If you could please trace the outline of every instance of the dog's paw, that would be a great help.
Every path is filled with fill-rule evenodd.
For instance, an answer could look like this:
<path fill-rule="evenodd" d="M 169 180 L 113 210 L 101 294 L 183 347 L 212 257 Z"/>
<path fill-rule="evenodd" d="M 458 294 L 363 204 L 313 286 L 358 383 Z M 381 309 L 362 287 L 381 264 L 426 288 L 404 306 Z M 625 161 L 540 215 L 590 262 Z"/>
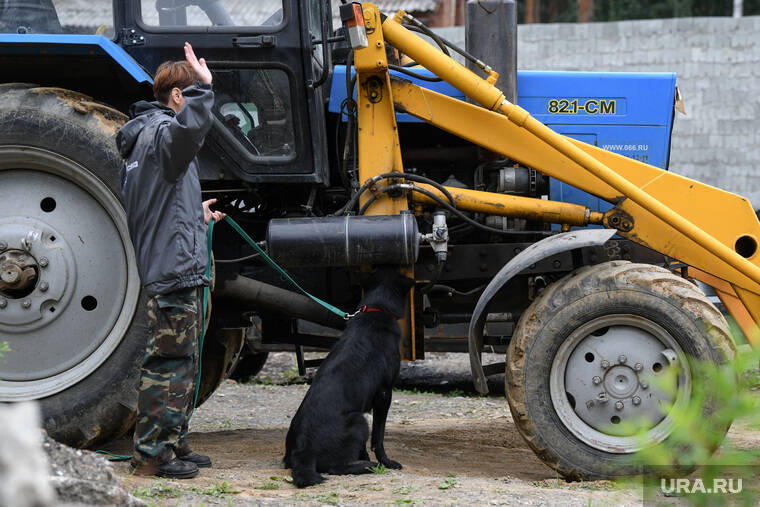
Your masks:
<path fill-rule="evenodd" d="M 381 461 L 382 465 L 383 465 L 387 468 L 391 469 L 400 470 L 403 468 L 401 464 L 393 460 L 388 459 L 386 458 L 385 460 Z"/>

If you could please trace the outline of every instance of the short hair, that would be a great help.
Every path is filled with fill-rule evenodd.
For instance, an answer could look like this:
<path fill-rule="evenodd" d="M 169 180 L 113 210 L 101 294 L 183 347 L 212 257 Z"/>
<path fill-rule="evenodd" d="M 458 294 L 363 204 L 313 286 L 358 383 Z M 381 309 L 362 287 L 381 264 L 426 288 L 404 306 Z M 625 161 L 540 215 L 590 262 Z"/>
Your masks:
<path fill-rule="evenodd" d="M 190 64 L 186 61 L 166 61 L 159 66 L 155 74 L 153 88 L 155 98 L 163 104 L 168 104 L 171 91 L 175 87 L 183 89 L 195 83 L 196 79 L 195 74 Z"/>

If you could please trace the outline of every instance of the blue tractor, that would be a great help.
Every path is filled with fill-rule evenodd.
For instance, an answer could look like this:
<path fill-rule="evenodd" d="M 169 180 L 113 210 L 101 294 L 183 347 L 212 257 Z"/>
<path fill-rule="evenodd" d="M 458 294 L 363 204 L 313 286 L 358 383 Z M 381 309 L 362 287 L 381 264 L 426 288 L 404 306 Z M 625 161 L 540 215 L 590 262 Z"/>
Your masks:
<path fill-rule="evenodd" d="M 214 125 L 200 154 L 202 191 L 266 247 L 309 292 L 343 309 L 353 309 L 361 294 L 362 265 L 382 263 L 412 264 L 417 283 L 401 348 L 404 360 L 423 359 L 426 351 L 506 352 L 517 326 L 567 274 L 601 265 L 667 264 L 667 257 L 623 238 L 558 252 L 526 266 L 489 300 L 482 347 L 472 351 L 467 329 L 484 288 L 505 264 L 542 238 L 578 225 L 443 208 L 435 204 L 415 204 L 411 213 L 373 220 L 340 238 L 347 245 L 365 245 L 354 257 L 316 238 L 363 218 L 355 197 L 365 181 L 360 180 L 355 95 L 362 92 L 348 73 L 353 59 L 344 29 L 333 30 L 333 7 L 329 0 L 59 0 L 0 0 L 0 286 L 0 342 L 8 341 L 11 351 L 0 364 L 0 401 L 39 400 L 48 434 L 71 445 L 91 447 L 127 431 L 134 423 L 136 387 L 146 328 L 145 296 L 141 290 L 119 190 L 120 158 L 113 140 L 134 101 L 152 98 L 152 74 L 162 61 L 182 58 L 181 47 L 188 40 L 214 73 Z M 227 227 L 219 224 L 214 238 L 215 282 L 212 319 L 203 351 L 201 402 L 238 366 L 247 375 L 260 369 L 268 351 L 294 347 L 303 367 L 303 347 L 328 348 L 338 339 L 343 322 L 296 292 Z M 502 81 L 518 83 L 511 98 L 556 132 L 667 170 L 676 88 L 674 74 L 518 72 L 513 67 L 502 71 Z M 608 212 L 612 204 L 413 118 L 397 107 L 397 125 L 405 174 L 434 185 L 585 206 L 587 215 Z M 586 451 L 579 464 L 553 460 L 551 452 L 540 455 L 567 477 L 610 477 L 630 472 L 621 465 L 595 466 L 599 455 L 609 455 L 626 430 L 607 431 L 578 401 L 576 445 Z M 623 312 L 595 331 L 594 340 L 611 329 L 604 345 L 615 358 L 633 346 L 651 363 L 679 344 L 653 316 L 645 327 Z M 390 74 L 464 101 L 463 93 L 412 63 Z M 512 31 L 506 50 L 514 51 L 514 2 L 488 0 L 511 9 Z M 506 371 L 503 363 L 484 367 L 483 375 Z M 567 371 L 591 361 L 571 357 Z M 445 228 L 446 242 L 428 239 Z M 628 369 L 620 366 L 620 378 L 629 382 Z M 587 435 L 606 434 L 600 444 Z M 575 402 L 561 408 L 574 412 Z"/>

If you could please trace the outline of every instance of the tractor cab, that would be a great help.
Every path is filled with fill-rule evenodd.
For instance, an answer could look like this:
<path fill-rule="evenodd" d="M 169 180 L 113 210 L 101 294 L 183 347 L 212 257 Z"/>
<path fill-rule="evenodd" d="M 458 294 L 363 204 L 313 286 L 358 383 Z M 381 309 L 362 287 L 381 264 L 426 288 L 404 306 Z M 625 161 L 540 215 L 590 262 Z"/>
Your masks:
<path fill-rule="evenodd" d="M 21 2 L 10 1 L 0 13 L 0 42 L 5 63 L 22 67 L 24 81 L 79 90 L 125 111 L 129 103 L 142 98 L 150 100 L 150 77 L 162 61 L 183 58 L 182 47 L 186 40 L 205 58 L 214 75 L 215 105 L 215 124 L 206 149 L 203 180 L 233 179 L 257 183 L 325 183 L 328 171 L 321 85 L 326 81 L 329 71 L 326 44 L 321 43 L 330 35 L 331 17 L 329 0 L 266 0 L 253 2 L 238 0 L 102 0 L 54 3 L 50 0 L 34 0 Z M 83 88 L 81 84 L 88 75 L 92 86 Z M 137 68 L 130 73 L 124 61 Z M 50 50 L 54 48 L 57 57 L 51 59 Z M 18 43 L 16 52 L 6 49 Z M 35 40 L 31 56 L 29 41 Z M 69 53 L 68 64 L 61 54 Z"/>

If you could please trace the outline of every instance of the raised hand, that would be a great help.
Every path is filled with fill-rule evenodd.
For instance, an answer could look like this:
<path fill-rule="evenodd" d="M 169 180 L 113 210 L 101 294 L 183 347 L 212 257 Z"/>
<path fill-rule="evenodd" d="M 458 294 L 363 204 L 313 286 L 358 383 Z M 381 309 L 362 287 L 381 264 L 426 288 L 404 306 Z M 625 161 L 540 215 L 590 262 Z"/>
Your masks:
<path fill-rule="evenodd" d="M 193 69 L 198 80 L 203 83 L 208 84 L 212 84 L 212 75 L 206 64 L 205 58 L 198 59 L 195 54 L 193 49 L 189 42 L 185 42 L 184 48 L 186 59 Z"/>

